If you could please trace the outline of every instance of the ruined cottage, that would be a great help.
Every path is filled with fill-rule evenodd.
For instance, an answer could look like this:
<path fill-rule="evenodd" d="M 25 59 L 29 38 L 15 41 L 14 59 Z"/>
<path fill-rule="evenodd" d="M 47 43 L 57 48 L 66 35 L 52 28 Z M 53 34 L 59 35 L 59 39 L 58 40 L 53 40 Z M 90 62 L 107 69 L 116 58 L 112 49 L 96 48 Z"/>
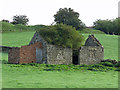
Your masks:
<path fill-rule="evenodd" d="M 88 39 L 86 40 L 85 45 L 80 48 L 79 51 L 78 62 L 79 60 L 78 64 L 97 64 L 101 62 L 102 59 L 103 61 L 104 57 L 104 49 L 100 42 L 93 36 L 95 35 L 89 35 Z"/>
<path fill-rule="evenodd" d="M 9 50 L 8 57 L 8 62 L 11 63 L 17 64 L 28 63 L 32 63 L 49 64 L 74 64 L 74 62 L 76 62 L 75 64 L 96 64 L 100 62 L 100 61 L 104 59 L 104 49 L 102 45 L 100 43 L 94 36 L 95 35 L 89 35 L 88 39 L 86 40 L 85 45 L 81 47 L 78 51 L 79 55 L 78 53 L 77 59 L 73 58 L 73 50 L 70 48 L 65 48 L 58 46 L 49 44 L 42 38 L 40 34 L 36 32 L 33 37 L 29 44 L 30 45 L 23 46 L 19 48 L 20 47 L 15 47 Z"/>
<path fill-rule="evenodd" d="M 48 64 L 72 64 L 72 49 L 70 48 L 64 48 L 62 47 L 49 44 L 39 35 L 40 34 L 36 32 L 33 37 L 29 44 L 30 45 L 23 46 L 20 48 L 17 47 L 13 48 L 9 51 L 8 58 L 8 62 L 11 63 L 19 64 L 24 63 L 33 63 Z"/>

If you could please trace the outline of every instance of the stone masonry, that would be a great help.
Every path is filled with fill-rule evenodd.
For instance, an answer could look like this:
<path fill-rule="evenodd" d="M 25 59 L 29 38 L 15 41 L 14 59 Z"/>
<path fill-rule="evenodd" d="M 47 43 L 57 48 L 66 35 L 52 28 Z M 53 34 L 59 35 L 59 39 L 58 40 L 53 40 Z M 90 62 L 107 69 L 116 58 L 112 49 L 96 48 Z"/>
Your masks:
<path fill-rule="evenodd" d="M 70 48 L 65 48 L 53 45 L 47 45 L 47 64 L 72 64 L 72 49 Z"/>
<path fill-rule="evenodd" d="M 79 64 L 97 64 L 101 62 L 101 60 L 105 59 L 104 58 L 104 49 L 102 45 L 100 43 L 94 36 L 95 35 L 89 35 L 89 36 L 85 43 L 85 46 L 82 46 L 79 51 L 79 55 L 78 60 L 79 58 L 78 62 L 79 60 Z"/>
<path fill-rule="evenodd" d="M 73 64 L 74 59 L 73 61 L 72 58 L 73 60 L 73 52 L 71 48 L 64 48 L 59 46 L 48 44 L 49 43 L 45 41 L 39 34 L 39 33 L 36 32 L 33 37 L 29 44 L 30 45 L 23 46 L 19 48 L 17 47 L 11 47 L 13 48 L 9 50 L 8 57 L 8 63 L 20 64 L 25 63 L 32 63 L 49 64 Z M 89 36 L 85 43 L 85 46 L 82 46 L 79 50 L 78 61 L 77 59 L 78 64 L 95 64 L 100 63 L 100 61 L 104 59 L 104 49 L 102 45 L 100 43 L 94 36 L 95 35 L 89 35 Z"/>

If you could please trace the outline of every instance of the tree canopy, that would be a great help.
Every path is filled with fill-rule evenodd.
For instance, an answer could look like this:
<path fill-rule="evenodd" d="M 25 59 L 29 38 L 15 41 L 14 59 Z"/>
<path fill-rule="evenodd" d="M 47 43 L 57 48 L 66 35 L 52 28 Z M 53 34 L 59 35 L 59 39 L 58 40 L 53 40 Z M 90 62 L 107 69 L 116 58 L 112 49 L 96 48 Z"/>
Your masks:
<path fill-rule="evenodd" d="M 71 26 L 70 26 L 63 24 L 57 24 L 57 25 L 45 27 L 45 28 L 40 29 L 39 34 L 48 42 L 54 45 L 57 45 L 65 47 L 69 47 L 75 49 L 81 48 L 79 47 L 82 46 L 84 42 L 84 38 L 80 33 L 76 31 L 76 29 Z"/>
<path fill-rule="evenodd" d="M 30 21 L 29 20 L 26 15 L 15 15 L 17 16 L 13 16 L 13 22 L 10 23 L 15 24 L 19 24 L 28 25 L 26 24 Z"/>
<path fill-rule="evenodd" d="M 70 25 L 76 28 L 77 30 L 84 27 L 86 25 L 83 23 L 82 22 L 79 18 L 79 13 L 74 11 L 73 9 L 69 8 L 68 9 L 66 8 L 62 9 L 61 7 L 59 10 L 54 16 L 55 19 L 54 20 L 57 24 L 64 23 L 62 24 Z"/>
<path fill-rule="evenodd" d="M 110 20 L 106 19 L 108 20 L 100 20 L 100 19 L 94 22 L 94 28 L 102 31 L 106 33 L 108 33 L 112 34 L 112 33 L 116 34 L 120 33 L 119 26 L 120 28 L 120 18 L 115 18 L 117 19 Z"/>

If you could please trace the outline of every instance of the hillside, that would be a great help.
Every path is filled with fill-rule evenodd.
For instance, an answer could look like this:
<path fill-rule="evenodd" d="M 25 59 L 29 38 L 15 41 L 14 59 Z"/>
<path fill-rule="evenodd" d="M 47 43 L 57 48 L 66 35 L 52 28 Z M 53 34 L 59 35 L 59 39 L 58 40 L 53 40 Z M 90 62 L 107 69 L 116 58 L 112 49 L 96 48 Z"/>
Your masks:
<path fill-rule="evenodd" d="M 105 33 L 99 30 L 92 29 L 86 28 L 84 29 L 79 31 L 80 33 L 87 34 L 105 34 Z"/>

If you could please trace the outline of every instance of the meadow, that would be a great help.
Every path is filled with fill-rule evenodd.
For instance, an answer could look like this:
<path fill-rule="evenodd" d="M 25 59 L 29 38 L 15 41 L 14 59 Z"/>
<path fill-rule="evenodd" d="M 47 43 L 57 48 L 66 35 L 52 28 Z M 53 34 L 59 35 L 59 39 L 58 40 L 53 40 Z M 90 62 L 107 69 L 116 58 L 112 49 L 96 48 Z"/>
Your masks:
<path fill-rule="evenodd" d="M 69 70 L 67 69 L 68 67 L 64 65 L 60 66 L 61 65 L 57 65 L 57 67 L 64 69 L 60 71 L 58 70 L 52 70 L 51 72 L 50 68 L 54 68 L 52 67 L 54 66 L 45 68 L 44 65 L 33 66 L 29 65 L 17 65 L 3 64 L 3 73 L 2 71 L 3 79 L 3 83 L 2 81 L 3 88 L 117 88 L 118 86 L 118 72 L 113 70 L 110 70 L 106 72 L 98 71 L 93 71 L 81 69 L 76 70 L 72 70 L 72 68 Z M 41 70 L 44 68 L 46 70 Z M 75 68 L 74 65 L 73 67 Z M 47 69 L 48 68 L 50 69 Z M 49 71 L 46 71 L 47 70 Z"/>
<path fill-rule="evenodd" d="M 88 67 L 72 66 L 72 68 L 66 65 L 64 65 L 61 67 L 60 65 L 56 65 L 55 69 L 51 64 L 50 68 L 49 66 L 37 64 L 33 65 L 22 65 L 6 64 L 2 64 L 2 87 L 5 88 L 118 88 L 118 72 L 114 70 L 117 68 L 111 67 L 106 67 L 108 70 L 101 69 L 105 66 L 102 65 L 99 71 L 98 68 L 92 69 L 94 70 L 88 69 L 91 67 Z M 29 43 L 33 36 L 35 32 L 33 31 L 25 31 L 21 32 L 17 31 L 15 32 L 3 32 L 2 35 L 2 44 L 3 46 L 18 47 L 29 44 Z M 104 48 L 104 58 L 107 59 L 113 59 L 118 60 L 118 36 L 114 35 L 99 34 L 95 34 L 95 37 L 100 41 Z M 6 53 L 2 53 L 2 60 L 7 62 L 8 58 L 8 54 Z M 83 33 L 83 34 L 85 37 L 86 40 L 89 34 Z M 64 70 L 59 70 L 62 68 Z"/>

